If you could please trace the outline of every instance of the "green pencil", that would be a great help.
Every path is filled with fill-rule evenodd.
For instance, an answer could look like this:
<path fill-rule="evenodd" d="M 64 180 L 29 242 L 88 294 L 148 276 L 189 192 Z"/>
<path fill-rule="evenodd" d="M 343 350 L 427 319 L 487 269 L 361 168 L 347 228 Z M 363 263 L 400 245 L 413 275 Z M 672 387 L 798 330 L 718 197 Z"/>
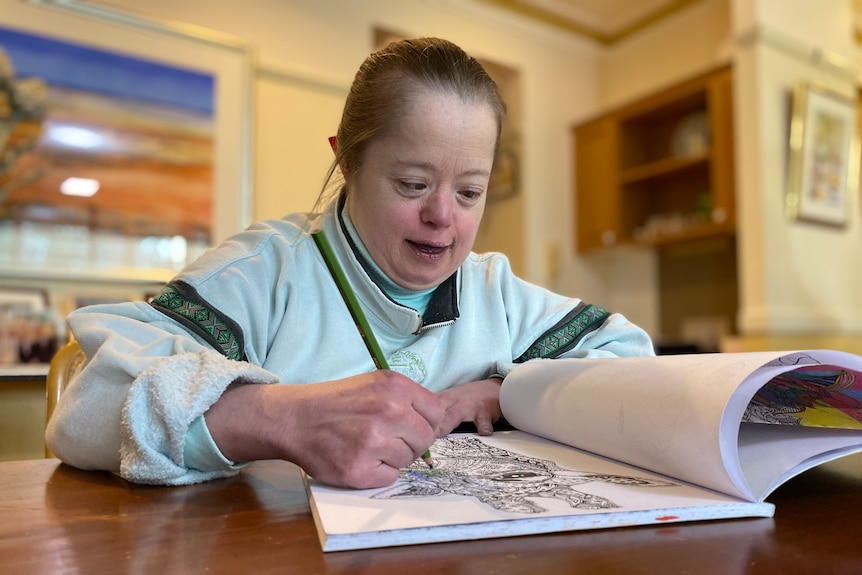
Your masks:
<path fill-rule="evenodd" d="M 346 276 L 340 266 L 324 232 L 320 230 L 312 235 L 348 309 L 369 352 L 377 369 L 389 369 L 388 364 L 380 348 L 357 299 L 351 288 Z M 433 461 L 430 450 L 426 450 L 421 457 L 429 467 L 433 469 Z"/>

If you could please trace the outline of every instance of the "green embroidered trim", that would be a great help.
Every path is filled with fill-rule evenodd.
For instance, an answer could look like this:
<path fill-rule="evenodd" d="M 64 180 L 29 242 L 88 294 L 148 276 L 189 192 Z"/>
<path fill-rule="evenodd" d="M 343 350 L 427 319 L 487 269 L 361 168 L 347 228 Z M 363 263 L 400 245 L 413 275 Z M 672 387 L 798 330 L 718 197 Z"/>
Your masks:
<path fill-rule="evenodd" d="M 591 304 L 582 304 L 559 323 L 533 343 L 515 362 L 521 363 L 531 359 L 556 357 L 575 346 L 583 336 L 599 327 L 610 314 L 602 308 Z"/>
<path fill-rule="evenodd" d="M 179 319 L 185 319 L 184 323 L 191 326 L 229 359 L 238 360 L 242 359 L 243 353 L 239 340 L 227 322 L 214 310 L 199 302 L 193 301 L 188 298 L 172 285 L 167 285 L 150 303 L 154 306 L 170 312 Z"/>

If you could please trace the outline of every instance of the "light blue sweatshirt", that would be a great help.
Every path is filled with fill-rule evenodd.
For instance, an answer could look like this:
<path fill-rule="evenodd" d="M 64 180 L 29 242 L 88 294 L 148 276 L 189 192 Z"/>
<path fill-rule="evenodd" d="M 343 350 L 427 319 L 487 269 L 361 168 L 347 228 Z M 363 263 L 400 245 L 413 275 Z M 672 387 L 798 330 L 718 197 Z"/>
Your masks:
<path fill-rule="evenodd" d="M 654 347 L 646 333 L 621 316 L 518 279 L 501 253 L 470 254 L 457 273 L 440 285 L 422 312 L 394 301 L 373 279 L 377 272 L 356 255 L 364 251 L 354 243 L 336 206 L 323 215 L 296 214 L 277 221 L 260 222 L 209 251 L 178 275 L 154 301 L 92 306 L 70 314 L 69 325 L 88 358 L 81 373 L 65 391 L 45 434 L 49 447 L 62 461 L 79 468 L 113 470 L 134 483 L 186 484 L 234 474 L 240 466 L 224 458 L 208 434 L 203 415 L 232 382 L 310 384 L 372 371 L 375 367 L 310 233 L 323 227 L 391 367 L 433 391 L 494 376 L 504 378 L 518 362 L 537 358 L 651 355 Z"/>

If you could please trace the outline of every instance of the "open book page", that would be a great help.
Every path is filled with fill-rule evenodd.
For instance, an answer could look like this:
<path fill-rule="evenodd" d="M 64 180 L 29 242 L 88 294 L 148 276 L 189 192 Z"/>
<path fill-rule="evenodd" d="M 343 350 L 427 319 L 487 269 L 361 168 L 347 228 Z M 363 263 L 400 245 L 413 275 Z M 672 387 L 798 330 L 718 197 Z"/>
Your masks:
<path fill-rule="evenodd" d="M 760 387 L 751 401 L 744 405 L 746 397 L 743 393 L 732 400 L 727 410 L 728 424 L 741 413 L 743 422 L 739 434 L 738 450 L 739 464 L 755 499 L 762 499 L 794 475 L 832 459 L 862 450 L 862 357 L 833 350 L 812 350 L 790 353 L 774 360 L 752 374 L 751 379 Z M 769 382 L 764 386 L 759 386 L 764 377 Z"/>
<path fill-rule="evenodd" d="M 862 450 L 862 433 L 858 430 L 815 428 L 796 426 L 772 425 L 744 423 L 740 431 L 739 448 L 740 465 L 745 472 L 745 478 L 756 500 L 763 500 L 774 490 L 792 477 L 806 470 L 831 460 Z"/>
<path fill-rule="evenodd" d="M 456 434 L 437 440 L 431 449 L 436 463 L 432 470 L 419 460 L 401 471 L 400 479 L 391 487 L 367 490 L 354 490 L 329 487 L 306 478 L 312 508 L 324 551 L 494 537 L 619 526 L 734 517 L 772 516 L 774 508 L 769 504 L 752 504 L 624 465 L 519 431 L 510 431 L 483 438 L 472 434 Z"/>
<path fill-rule="evenodd" d="M 517 367 L 504 381 L 501 392 L 501 406 L 505 417 L 516 428 L 588 451 L 749 500 L 756 500 L 745 482 L 737 457 L 737 435 L 743 412 L 754 393 L 774 374 L 792 367 L 779 365 L 767 371 L 761 368 L 785 355 L 782 351 L 732 354 L 702 354 L 604 359 L 572 359 L 531 361 Z"/>

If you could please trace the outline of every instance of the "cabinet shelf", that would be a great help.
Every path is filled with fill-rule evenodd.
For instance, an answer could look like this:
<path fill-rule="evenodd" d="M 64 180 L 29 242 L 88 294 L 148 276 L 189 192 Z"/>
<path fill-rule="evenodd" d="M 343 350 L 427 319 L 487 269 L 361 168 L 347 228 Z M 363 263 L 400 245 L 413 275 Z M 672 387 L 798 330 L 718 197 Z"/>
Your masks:
<path fill-rule="evenodd" d="M 635 238 L 633 243 L 637 245 L 658 247 L 687 242 L 695 240 L 721 236 L 732 236 L 736 233 L 734 227 L 725 223 L 721 223 L 703 222 L 703 223 L 687 227 L 679 231 L 670 233 L 659 233 L 651 236 Z"/>
<path fill-rule="evenodd" d="M 690 169 L 708 166 L 712 156 L 707 152 L 700 154 L 682 157 L 671 157 L 658 160 L 639 166 L 623 170 L 620 174 L 619 179 L 621 184 L 634 184 L 671 176 Z"/>
<path fill-rule="evenodd" d="M 716 333 L 734 333 L 738 306 L 737 281 L 732 68 L 724 65 L 607 112 L 574 127 L 576 250 L 581 253 L 613 250 L 619 246 L 638 246 L 653 253 L 657 272 L 659 336 L 667 341 L 687 341 L 700 336 L 712 337 Z"/>
<path fill-rule="evenodd" d="M 675 218 L 688 222 L 700 217 L 705 222 L 703 226 L 686 226 L 686 232 L 662 235 L 660 240 L 650 241 L 649 245 L 664 245 L 712 235 L 732 234 L 735 227 L 735 205 L 733 148 L 732 71 L 729 66 L 723 66 L 601 115 L 574 127 L 575 163 L 576 249 L 580 252 L 629 244 L 642 245 L 643 229 L 654 229 L 653 223 Z"/>

